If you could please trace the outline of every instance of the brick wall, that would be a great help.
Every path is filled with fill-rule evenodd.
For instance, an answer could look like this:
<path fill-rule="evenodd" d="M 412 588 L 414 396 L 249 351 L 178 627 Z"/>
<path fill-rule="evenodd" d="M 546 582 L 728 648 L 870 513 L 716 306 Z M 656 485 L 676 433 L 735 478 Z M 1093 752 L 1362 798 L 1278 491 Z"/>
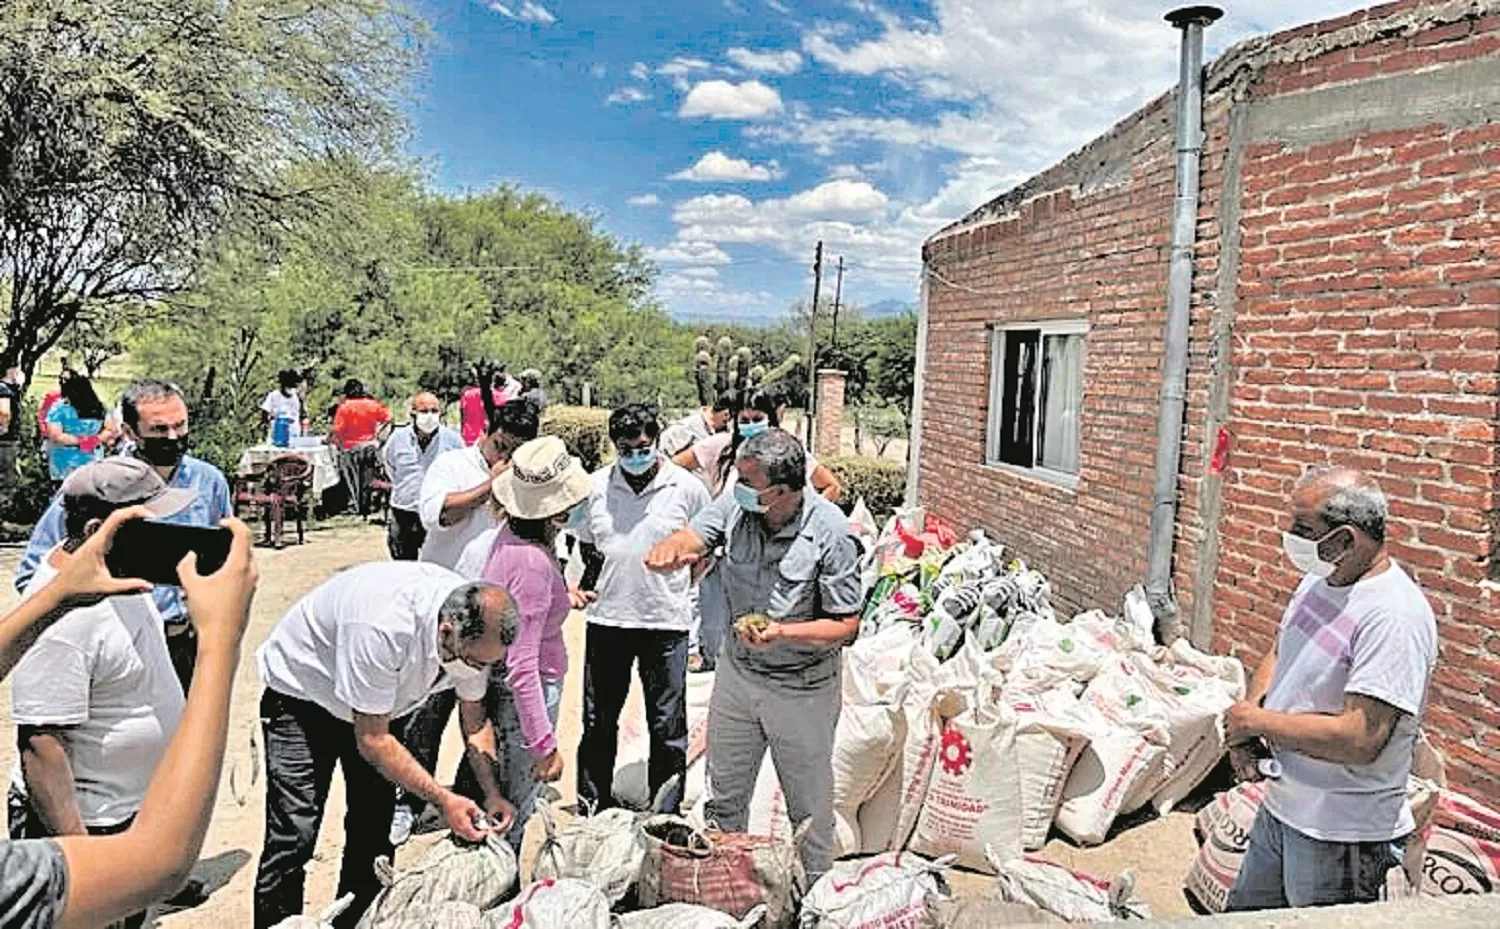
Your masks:
<path fill-rule="evenodd" d="M 833 457 L 840 454 L 842 441 L 846 382 L 846 372 L 832 369 L 820 369 L 816 374 L 817 395 L 815 445 L 814 454 L 821 458 Z"/>
<path fill-rule="evenodd" d="M 1295 577 L 1279 548 L 1286 493 L 1307 465 L 1340 463 L 1374 473 L 1392 499 L 1391 549 L 1424 587 L 1438 617 L 1442 650 L 1428 717 L 1463 784 L 1500 801 L 1500 595 L 1483 581 L 1494 567 L 1497 449 L 1497 376 L 1500 354 L 1500 125 L 1458 128 L 1436 123 L 1389 131 L 1359 133 L 1300 148 L 1271 140 L 1245 150 L 1231 428 L 1239 442 L 1223 492 L 1222 542 L 1215 596 L 1215 643 L 1253 663 L 1265 654 Z M 1269 69 L 1256 94 L 1267 97 L 1494 53 L 1500 20 L 1464 22 Z"/>
<path fill-rule="evenodd" d="M 1144 576 L 1145 552 L 1140 540 L 1150 512 L 1154 431 L 1139 424 L 1155 422 L 1174 178 L 1168 101 L 1164 99 L 1129 125 L 1109 147 L 1124 153 L 1116 174 L 1088 189 L 1065 189 L 1021 203 L 1007 217 L 931 243 L 927 258 L 949 284 L 929 279 L 927 364 L 921 473 L 922 499 L 935 513 L 960 527 L 979 526 L 1051 577 L 1058 602 L 1065 609 L 1115 603 Z M 989 327 L 999 324 L 1086 318 L 1085 393 L 1081 414 L 1080 475 L 1072 491 L 985 462 L 990 353 Z"/>
<path fill-rule="evenodd" d="M 1500 804 L 1500 588 L 1490 581 L 1500 537 L 1500 129 L 1459 108 L 1396 129 L 1335 131 L 1313 143 L 1250 139 L 1246 114 L 1257 106 L 1397 75 L 1429 75 L 1500 51 L 1500 17 L 1434 16 L 1437 5 L 1408 1 L 1276 36 L 1277 51 L 1246 68 L 1225 67 L 1205 106 L 1206 133 L 1175 575 L 1184 617 L 1205 620 L 1214 645 L 1254 665 L 1265 654 L 1296 578 L 1279 549 L 1288 489 L 1307 465 L 1339 462 L 1374 472 L 1393 500 L 1392 551 L 1422 583 L 1437 614 L 1443 649 L 1427 722 L 1448 754 L 1454 782 Z M 1064 608 L 1116 607 L 1122 593 L 1143 578 L 1154 444 L 1173 176 L 1170 99 L 1164 97 L 1123 122 L 1094 145 L 929 242 L 927 376 L 920 471 L 922 502 L 960 527 L 981 526 L 1048 573 Z M 989 325 L 1058 318 L 1088 319 L 1080 480 L 1071 492 L 984 463 L 989 387 Z M 1221 424 L 1235 436 L 1231 467 L 1220 479 L 1206 474 L 1214 436 Z M 1286 54 L 1293 44 L 1317 36 L 1312 53 Z M 1334 40 L 1352 25 L 1360 34 L 1354 43 Z"/>

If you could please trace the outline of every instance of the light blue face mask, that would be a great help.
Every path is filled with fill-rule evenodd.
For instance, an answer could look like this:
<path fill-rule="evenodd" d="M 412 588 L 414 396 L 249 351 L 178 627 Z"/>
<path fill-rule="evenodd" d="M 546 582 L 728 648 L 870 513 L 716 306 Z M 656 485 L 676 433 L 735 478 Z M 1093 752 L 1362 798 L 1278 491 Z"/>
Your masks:
<path fill-rule="evenodd" d="M 589 512 L 587 501 L 574 506 L 569 512 L 567 521 L 563 527 L 563 531 L 575 532 L 580 529 L 587 523 Z"/>
<path fill-rule="evenodd" d="M 658 453 L 654 445 L 622 453 L 619 458 L 619 464 L 626 473 L 635 476 L 643 475 L 651 469 L 657 463 Z"/>
<path fill-rule="evenodd" d="M 770 427 L 768 420 L 759 420 L 749 422 L 739 423 L 737 427 L 741 438 L 747 440 L 766 432 Z"/>
<path fill-rule="evenodd" d="M 742 509 L 751 513 L 765 513 L 767 508 L 760 498 L 760 493 L 753 488 L 741 483 L 736 483 L 732 490 L 735 500 Z"/>

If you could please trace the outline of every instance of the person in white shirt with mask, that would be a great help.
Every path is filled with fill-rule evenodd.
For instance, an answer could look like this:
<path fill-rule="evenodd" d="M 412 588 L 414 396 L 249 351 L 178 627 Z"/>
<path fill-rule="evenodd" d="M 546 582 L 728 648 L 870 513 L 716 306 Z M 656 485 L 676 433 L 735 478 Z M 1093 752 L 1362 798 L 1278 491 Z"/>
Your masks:
<path fill-rule="evenodd" d="M 372 868 L 376 858 L 393 852 L 387 837 L 398 786 L 430 802 L 441 811 L 445 826 L 464 839 L 479 840 L 492 828 L 507 829 L 515 811 L 498 793 L 491 771 L 497 748 L 482 705 L 490 666 L 503 661 L 517 630 L 517 608 L 508 593 L 496 586 L 467 582 L 446 568 L 418 562 L 380 562 L 347 569 L 314 589 L 288 611 L 256 655 L 265 690 L 260 705 L 267 769 L 265 835 L 256 882 L 254 926 L 264 929 L 302 911 L 305 868 L 312 857 L 335 763 L 342 768 L 346 799 L 344 854 L 336 897 L 352 892 L 355 903 L 333 924 L 352 927 L 381 888 Z M 454 689 L 459 693 L 461 723 L 486 802 L 486 809 L 446 788 L 399 741 L 398 734 L 429 694 Z"/>
<path fill-rule="evenodd" d="M 534 406 L 524 401 L 513 401 L 497 408 L 491 416 L 487 433 L 473 446 L 445 452 L 430 465 L 421 484 L 419 511 L 427 536 L 421 548 L 420 560 L 451 568 L 456 566 L 468 543 L 486 530 L 495 527 L 496 521 L 489 505 L 492 480 L 505 470 L 515 449 L 536 437 L 539 429 L 539 418 Z"/>
<path fill-rule="evenodd" d="M 441 404 L 437 396 L 429 392 L 422 392 L 413 397 L 410 406 L 410 423 L 393 430 L 383 449 L 383 459 L 390 484 L 390 519 L 387 526 L 387 544 L 393 560 L 417 560 L 427 535 L 420 513 L 422 484 L 428 471 L 440 455 L 465 447 L 457 431 L 444 425 L 441 420 Z"/>
<path fill-rule="evenodd" d="M 1242 780 L 1270 779 L 1227 910 L 1243 911 L 1374 902 L 1380 899 L 1388 871 L 1403 861 L 1404 844 L 1415 826 L 1405 793 L 1438 651 L 1434 614 L 1423 592 L 1386 550 L 1388 504 L 1376 481 L 1354 469 L 1332 468 L 1312 471 L 1297 484 L 1290 495 L 1291 529 L 1283 535 L 1287 556 L 1304 575 L 1284 615 L 1276 642 L 1249 686 L 1246 700 L 1231 706 L 1224 721 L 1233 764 Z M 1261 763 L 1268 748 L 1275 764 Z"/>

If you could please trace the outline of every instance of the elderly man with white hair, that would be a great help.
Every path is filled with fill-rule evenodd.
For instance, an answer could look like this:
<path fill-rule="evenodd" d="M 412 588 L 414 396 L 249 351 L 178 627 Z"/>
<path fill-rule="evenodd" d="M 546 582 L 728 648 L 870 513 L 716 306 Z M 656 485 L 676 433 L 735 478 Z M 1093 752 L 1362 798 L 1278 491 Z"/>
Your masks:
<path fill-rule="evenodd" d="M 1225 721 L 1233 762 L 1242 778 L 1272 777 L 1227 909 L 1238 911 L 1372 902 L 1378 900 L 1388 871 L 1402 862 L 1403 844 L 1415 827 L 1405 793 L 1438 645 L 1434 614 L 1421 589 L 1386 551 L 1388 504 L 1378 485 L 1367 475 L 1344 467 L 1314 470 L 1297 483 L 1290 496 L 1291 529 L 1283 535 L 1287 556 L 1304 576 L 1285 611 L 1275 645 L 1256 673 L 1246 700 L 1231 707 Z M 1257 766 L 1255 749 L 1269 749 L 1276 764 Z"/>

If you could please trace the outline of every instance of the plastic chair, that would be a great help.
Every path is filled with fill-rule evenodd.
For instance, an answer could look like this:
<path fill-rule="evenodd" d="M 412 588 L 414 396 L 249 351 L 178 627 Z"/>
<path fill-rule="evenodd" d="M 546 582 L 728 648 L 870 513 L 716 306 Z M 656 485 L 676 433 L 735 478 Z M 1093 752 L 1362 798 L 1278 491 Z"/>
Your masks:
<path fill-rule="evenodd" d="M 299 456 L 287 455 L 271 460 L 259 478 L 259 489 L 235 494 L 236 510 L 241 503 L 262 507 L 262 520 L 266 527 L 266 543 L 278 549 L 284 547 L 283 538 L 284 520 L 290 516 L 296 523 L 298 544 L 305 544 L 305 523 L 309 516 L 313 468 L 311 462 Z"/>

